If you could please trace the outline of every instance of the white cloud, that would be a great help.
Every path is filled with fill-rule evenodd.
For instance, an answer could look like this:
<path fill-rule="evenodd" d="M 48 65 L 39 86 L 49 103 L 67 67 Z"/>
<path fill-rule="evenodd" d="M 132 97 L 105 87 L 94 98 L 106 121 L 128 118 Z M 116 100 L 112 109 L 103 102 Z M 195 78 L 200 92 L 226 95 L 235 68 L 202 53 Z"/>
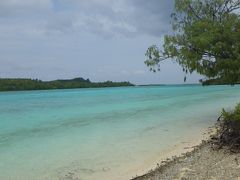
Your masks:
<path fill-rule="evenodd" d="M 51 9 L 52 5 L 52 1 L 50 0 L 1 0 L 0 3 L 0 17 L 8 17 L 8 16 L 12 17 L 16 16 L 19 18 L 21 18 L 21 16 L 32 15 L 36 15 L 36 14 L 45 12 Z M 31 16 L 27 17 L 30 18 L 31 18 Z"/>
<path fill-rule="evenodd" d="M 30 7 L 45 6 L 51 4 L 51 0 L 1 0 L 0 2 L 0 6 L 11 7 L 15 6 L 22 7 Z"/>
<path fill-rule="evenodd" d="M 172 10 L 160 4 L 169 4 L 171 5 L 173 0 L 162 0 L 161 3 L 157 0 L 149 0 L 147 1 L 139 0 L 66 0 L 0 0 L 0 16 L 1 26 L 5 26 L 7 20 L 7 25 L 12 29 L 28 32 L 36 31 L 37 30 L 44 31 L 48 34 L 56 33 L 89 32 L 105 37 L 116 35 L 122 35 L 128 37 L 141 35 L 143 34 L 153 36 L 160 36 L 161 34 L 169 29 L 169 23 L 164 19 L 169 19 L 170 11 Z M 23 26 L 34 30 L 25 30 L 18 27 L 20 22 Z"/>

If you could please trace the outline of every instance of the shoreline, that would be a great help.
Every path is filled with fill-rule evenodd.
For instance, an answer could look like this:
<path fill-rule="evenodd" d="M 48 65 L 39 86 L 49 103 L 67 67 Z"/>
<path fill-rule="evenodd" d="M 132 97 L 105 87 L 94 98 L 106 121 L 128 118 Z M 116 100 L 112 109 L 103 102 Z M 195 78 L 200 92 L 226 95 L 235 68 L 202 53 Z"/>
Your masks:
<path fill-rule="evenodd" d="M 171 168 L 169 167 L 177 163 L 182 159 L 186 159 L 187 158 L 196 152 L 196 150 L 198 150 L 202 148 L 202 147 L 206 145 L 207 141 L 202 141 L 201 143 L 193 147 L 192 147 L 190 151 L 187 151 L 178 156 L 178 155 L 173 156 L 170 158 L 168 158 L 163 161 L 154 168 L 156 169 L 152 169 L 146 173 L 142 175 L 138 176 L 135 177 L 130 180 L 148 180 L 153 180 L 155 175 L 155 174 L 162 173 L 162 171 Z M 182 177 L 178 178 L 175 179 L 181 179 Z"/>
<path fill-rule="evenodd" d="M 141 167 L 134 172 L 137 173 L 133 176 L 129 178 L 132 180 L 141 180 L 141 177 L 143 177 L 149 174 L 150 174 L 166 164 L 166 163 L 170 162 L 175 159 L 178 158 L 182 157 L 189 153 L 193 152 L 197 147 L 201 146 L 204 142 L 208 141 L 211 136 L 216 133 L 216 126 L 211 126 L 207 128 L 202 130 L 200 135 L 198 137 L 194 137 L 185 141 L 177 142 L 175 145 L 168 148 L 162 151 L 161 151 L 156 155 L 150 159 L 148 160 L 146 164 L 153 164 L 151 165 L 146 165 Z M 120 177 L 119 180 L 121 179 Z"/>
<path fill-rule="evenodd" d="M 220 179 L 227 180 L 231 179 L 238 180 L 240 179 L 240 153 L 232 153 L 225 148 L 219 149 L 214 149 L 212 144 L 211 137 L 216 134 L 217 125 L 209 128 L 210 131 L 207 140 L 203 139 L 201 143 L 196 146 L 192 147 L 191 150 L 181 154 L 180 156 L 173 156 L 169 158 L 157 165 L 154 170 L 151 170 L 143 175 L 137 176 L 130 180 L 156 180 L 163 179 L 167 180 L 178 179 L 187 179 L 191 180 L 198 179 Z"/>

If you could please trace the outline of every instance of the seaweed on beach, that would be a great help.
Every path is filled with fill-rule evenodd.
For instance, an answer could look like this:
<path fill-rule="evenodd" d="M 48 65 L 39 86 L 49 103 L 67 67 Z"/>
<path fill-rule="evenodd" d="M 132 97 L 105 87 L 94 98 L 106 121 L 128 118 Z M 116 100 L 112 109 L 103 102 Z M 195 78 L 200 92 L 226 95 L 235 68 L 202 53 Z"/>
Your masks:
<path fill-rule="evenodd" d="M 226 148 L 232 152 L 237 153 L 239 153 L 240 151 L 240 103 L 235 107 L 234 111 L 230 111 L 228 112 L 223 109 L 222 111 L 222 115 L 218 118 L 218 127 L 216 135 L 213 137 L 212 138 L 212 143 L 214 147 L 214 149 Z"/>

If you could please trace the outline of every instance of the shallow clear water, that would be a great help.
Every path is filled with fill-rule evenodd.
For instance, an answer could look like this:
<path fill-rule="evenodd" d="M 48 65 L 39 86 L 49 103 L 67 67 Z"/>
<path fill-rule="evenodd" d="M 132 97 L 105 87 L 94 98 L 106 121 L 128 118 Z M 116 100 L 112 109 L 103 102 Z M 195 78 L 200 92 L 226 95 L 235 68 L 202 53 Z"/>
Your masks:
<path fill-rule="evenodd" d="M 0 92 L 0 179 L 17 179 L 22 180 L 33 179 L 113 179 L 117 177 L 123 177 L 127 174 L 135 175 L 134 170 L 152 161 L 161 152 L 167 151 L 171 147 L 180 142 L 200 135 L 203 129 L 213 124 L 222 107 L 231 108 L 240 100 L 240 86 L 213 86 L 205 87 L 194 85 L 190 86 L 163 86 L 139 87 L 88 89 L 62 90 L 17 92 Z"/>

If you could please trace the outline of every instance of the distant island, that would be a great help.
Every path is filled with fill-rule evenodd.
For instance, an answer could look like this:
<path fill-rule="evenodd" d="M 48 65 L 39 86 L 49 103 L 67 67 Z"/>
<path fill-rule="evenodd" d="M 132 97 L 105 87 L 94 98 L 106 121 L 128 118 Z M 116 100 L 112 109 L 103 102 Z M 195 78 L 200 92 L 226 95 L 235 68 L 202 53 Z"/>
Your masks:
<path fill-rule="evenodd" d="M 240 82 L 236 80 L 232 81 L 231 81 L 227 79 L 220 78 L 216 78 L 216 79 L 200 80 L 200 84 L 201 82 L 203 86 L 212 85 L 229 85 L 240 84 Z"/>
<path fill-rule="evenodd" d="M 13 78 L 0 78 L 0 91 L 12 91 L 33 90 L 41 90 L 60 89 L 64 89 L 83 88 L 90 88 L 111 87 L 118 87 L 129 86 L 133 86 L 135 85 L 129 82 L 114 82 L 110 81 L 102 82 L 92 82 L 88 79 L 85 79 L 80 77 L 78 78 L 70 79 L 62 80 L 62 79 L 50 81 L 44 81 L 36 79 Z"/>

